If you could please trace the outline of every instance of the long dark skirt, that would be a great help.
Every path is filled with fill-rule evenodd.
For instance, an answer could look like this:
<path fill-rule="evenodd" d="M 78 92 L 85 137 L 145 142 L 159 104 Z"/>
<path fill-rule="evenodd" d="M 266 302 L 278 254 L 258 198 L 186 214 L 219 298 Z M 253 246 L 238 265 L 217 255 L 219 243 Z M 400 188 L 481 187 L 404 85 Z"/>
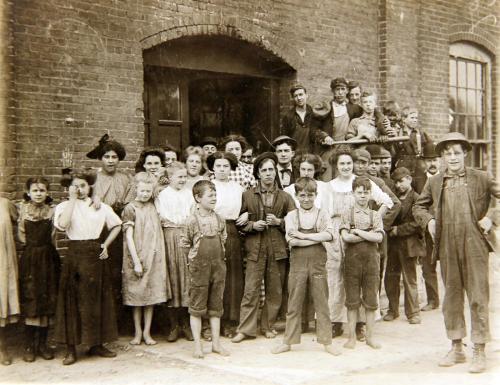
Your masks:
<path fill-rule="evenodd" d="M 40 317 L 46 316 L 51 317 L 55 315 L 56 308 L 60 269 L 60 259 L 56 250 L 51 241 L 52 225 L 50 219 L 35 221 L 25 220 L 26 245 L 20 259 L 19 266 L 19 274 L 20 300 L 22 315 L 29 318 Z"/>
<path fill-rule="evenodd" d="M 225 246 L 226 272 L 226 278 L 223 302 L 224 306 L 224 312 L 223 319 L 230 321 L 239 321 L 240 315 L 240 309 L 244 287 L 244 282 L 243 261 L 241 253 L 241 241 L 234 221 L 226 221 L 227 238 Z"/>
<path fill-rule="evenodd" d="M 85 344 L 89 346 L 94 346 L 117 339 L 117 325 L 113 297 L 109 264 L 109 260 L 99 260 L 101 250 L 99 240 L 86 240 L 84 241 L 70 241 L 67 255 L 63 260 L 57 307 L 55 337 L 58 342 L 72 345 Z"/>

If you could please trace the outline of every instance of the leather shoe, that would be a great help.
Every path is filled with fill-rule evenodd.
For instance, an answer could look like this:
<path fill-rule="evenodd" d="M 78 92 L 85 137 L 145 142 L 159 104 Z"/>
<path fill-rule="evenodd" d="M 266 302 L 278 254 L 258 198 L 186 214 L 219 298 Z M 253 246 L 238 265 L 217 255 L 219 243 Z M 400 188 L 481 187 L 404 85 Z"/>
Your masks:
<path fill-rule="evenodd" d="M 76 352 L 74 348 L 68 348 L 66 352 L 65 358 L 63 359 L 62 364 L 65 365 L 65 366 L 74 364 L 77 360 L 76 356 Z"/>
<path fill-rule="evenodd" d="M 338 337 L 343 335 L 343 326 L 341 322 L 334 322 L 332 328 L 332 338 Z"/>
<path fill-rule="evenodd" d="M 362 324 L 357 324 L 356 327 L 355 332 L 356 330 L 356 336 L 357 340 L 361 342 L 365 342 L 366 340 L 365 329 L 365 325 L 361 323 Z"/>
<path fill-rule="evenodd" d="M 98 345 L 90 348 L 88 354 L 91 355 L 96 355 L 102 357 L 109 358 L 113 358 L 117 356 L 118 355 L 114 352 L 108 349 L 102 345 Z"/>
<path fill-rule="evenodd" d="M 7 350 L 1 347 L 0 348 L 0 356 L 1 358 L 0 363 L 5 366 L 8 366 L 12 364 L 12 359 L 10 355 L 8 354 Z"/>
<path fill-rule="evenodd" d="M 399 315 L 396 315 L 390 312 L 388 312 L 383 318 L 384 321 L 392 321 L 399 317 Z"/>
<path fill-rule="evenodd" d="M 421 322 L 421 318 L 418 316 L 414 316 L 412 317 L 408 320 L 409 324 L 420 324 Z"/>
<path fill-rule="evenodd" d="M 25 362 L 29 362 L 30 363 L 35 361 L 36 357 L 35 351 L 32 345 L 26 347 L 24 352 L 23 359 Z"/>
<path fill-rule="evenodd" d="M 429 303 L 420 309 L 422 310 L 420 311 L 430 311 L 438 308 L 438 305 L 436 305 L 433 303 Z"/>
<path fill-rule="evenodd" d="M 190 327 L 188 326 L 184 326 L 182 329 L 182 331 L 186 340 L 189 341 L 194 341 L 193 335 Z"/>
<path fill-rule="evenodd" d="M 169 333 L 167 337 L 167 341 L 169 342 L 173 342 L 177 341 L 177 340 L 179 336 L 179 329 L 176 325 L 176 327 L 172 328 Z"/>

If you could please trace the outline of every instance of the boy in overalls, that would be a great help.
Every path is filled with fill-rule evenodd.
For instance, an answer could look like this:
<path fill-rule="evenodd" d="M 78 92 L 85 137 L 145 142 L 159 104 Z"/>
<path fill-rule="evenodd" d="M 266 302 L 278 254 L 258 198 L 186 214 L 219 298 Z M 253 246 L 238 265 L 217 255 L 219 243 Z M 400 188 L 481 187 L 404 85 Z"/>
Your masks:
<path fill-rule="evenodd" d="M 195 344 L 194 353 L 194 358 L 203 358 L 203 352 L 201 340 L 202 316 L 208 315 L 210 322 L 212 341 L 212 352 L 225 356 L 230 355 L 220 344 L 220 322 L 223 312 L 223 296 L 225 284 L 226 268 L 224 257 L 224 245 L 227 237 L 225 221 L 214 212 L 216 201 L 216 192 L 215 185 L 211 182 L 204 179 L 195 183 L 193 187 L 193 196 L 197 203 L 197 208 L 187 220 L 184 234 L 180 237 L 182 246 L 189 249 L 188 260 L 189 282 L 189 305 L 190 323 Z"/>
<path fill-rule="evenodd" d="M 286 239 L 291 250 L 290 259 L 290 268 L 288 284 L 289 294 L 285 333 L 283 343 L 272 350 L 274 354 L 282 353 L 290 350 L 292 344 L 300 344 L 301 328 L 301 317 L 304 300 L 308 287 L 312 297 L 317 319 L 317 341 L 324 346 L 326 351 L 334 356 L 341 353 L 332 346 L 332 333 L 328 302 L 328 288 L 326 266 L 327 254 L 322 242 L 327 242 L 333 240 L 333 228 L 328 213 L 314 206 L 314 202 L 317 195 L 317 184 L 315 180 L 307 177 L 297 179 L 295 186 L 296 196 L 301 207 L 292 211 L 285 216 Z"/>
<path fill-rule="evenodd" d="M 375 312 L 378 307 L 378 292 L 380 277 L 380 257 L 377 244 L 382 242 L 384 234 L 382 220 L 379 213 L 369 208 L 368 204 L 371 194 L 371 183 L 367 177 L 356 177 L 352 184 L 352 189 L 355 200 L 355 205 L 344 212 L 339 230 L 343 240 L 346 244 L 344 266 L 344 280 L 346 296 L 346 305 L 348 312 L 348 323 L 349 339 L 343 346 L 352 350 L 356 343 L 356 326 L 358 310 L 361 305 L 365 307 L 366 319 L 366 344 L 377 350 L 381 346 L 373 340 L 373 330 L 375 319 Z"/>

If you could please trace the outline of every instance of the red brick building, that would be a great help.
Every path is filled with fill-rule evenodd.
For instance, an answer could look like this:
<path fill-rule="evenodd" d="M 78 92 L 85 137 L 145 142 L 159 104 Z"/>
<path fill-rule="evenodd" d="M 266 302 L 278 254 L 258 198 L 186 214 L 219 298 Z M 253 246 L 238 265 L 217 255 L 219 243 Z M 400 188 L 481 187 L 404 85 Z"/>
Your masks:
<path fill-rule="evenodd" d="M 8 0 L 0 3 L 0 28 L 2 47 L 0 66 L 0 192 L 20 193 L 24 181 L 29 175 L 44 174 L 57 183 L 62 165 L 62 152 L 66 149 L 72 153 L 75 163 L 93 164 L 84 156 L 103 133 L 108 132 L 128 149 L 125 165 L 130 167 L 143 145 L 168 140 L 176 146 L 185 147 L 202 135 L 241 131 L 255 143 L 265 144 L 265 137 L 272 138 L 279 128 L 280 115 L 290 107 L 288 87 L 297 80 L 306 86 L 311 97 L 328 97 L 330 79 L 339 76 L 360 81 L 364 88 L 377 92 L 381 101 L 395 99 L 401 106 L 413 105 L 420 109 L 422 126 L 436 139 L 450 129 L 450 116 L 454 117 L 451 129 L 461 130 L 476 142 L 471 161 L 478 166 L 498 171 L 499 76 L 500 6 L 497 0 L 249 0 L 52 0 L 48 1 Z"/>

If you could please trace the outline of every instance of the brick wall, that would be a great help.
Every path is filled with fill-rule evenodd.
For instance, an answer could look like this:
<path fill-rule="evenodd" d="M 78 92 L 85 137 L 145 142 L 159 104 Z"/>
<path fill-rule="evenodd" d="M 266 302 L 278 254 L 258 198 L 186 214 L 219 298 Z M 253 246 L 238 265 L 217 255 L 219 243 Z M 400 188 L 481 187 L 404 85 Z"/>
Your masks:
<path fill-rule="evenodd" d="M 144 142 L 143 112 L 143 50 L 172 39 L 197 34 L 223 34 L 247 41 L 280 57 L 296 70 L 296 78 L 306 86 L 312 96 L 330 97 L 329 81 L 338 75 L 358 80 L 367 88 L 379 92 L 382 100 L 397 99 L 402 105 L 413 104 L 421 108 L 423 125 L 436 137 L 447 131 L 448 48 L 451 41 L 466 37 L 486 46 L 496 56 L 499 26 L 490 15 L 500 17 L 496 2 L 481 0 L 474 1 L 408 0 L 310 0 L 257 0 L 247 1 L 225 0 L 140 0 L 62 0 L 44 1 L 16 0 L 5 3 L 11 7 L 10 18 L 11 50 L 8 55 L 12 70 L 11 83 L 6 82 L 10 91 L 8 133 L 0 132 L 0 145 L 11 150 L 0 153 L 0 164 L 4 169 L 10 164 L 17 178 L 9 180 L 5 171 L 0 176 L 0 191 L 16 189 L 19 193 L 23 182 L 29 175 L 42 174 L 49 176 L 57 190 L 62 151 L 67 147 L 73 152 L 76 164 L 94 164 L 85 158 L 85 154 L 106 130 L 124 144 L 129 152 L 125 166 L 130 167 Z M 282 112 L 289 108 L 288 82 L 283 82 L 280 92 Z M 498 90 L 498 61 L 494 60 L 494 90 Z M 495 128 L 499 119 L 495 92 L 493 116 Z"/>

